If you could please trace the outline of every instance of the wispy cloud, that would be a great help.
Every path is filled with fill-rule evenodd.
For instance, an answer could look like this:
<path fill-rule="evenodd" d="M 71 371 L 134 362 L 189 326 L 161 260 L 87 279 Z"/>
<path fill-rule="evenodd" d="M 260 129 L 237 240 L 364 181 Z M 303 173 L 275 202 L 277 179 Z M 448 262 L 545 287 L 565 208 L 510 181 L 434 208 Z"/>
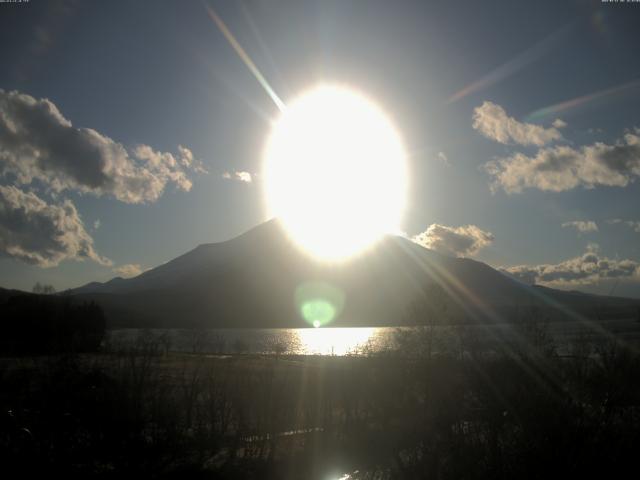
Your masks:
<path fill-rule="evenodd" d="M 485 231 L 474 225 L 469 225 L 457 227 L 451 227 L 438 224 L 432 224 L 425 231 L 414 236 L 411 240 L 425 247 L 447 255 L 459 257 L 466 257 L 475 255 L 483 248 L 493 243 L 494 237 L 492 233 Z"/>
<path fill-rule="evenodd" d="M 223 178 L 229 180 L 234 180 L 246 183 L 253 183 L 253 177 L 251 173 L 244 171 L 236 171 L 234 172 L 224 172 L 222 175 Z"/>
<path fill-rule="evenodd" d="M 473 128 L 477 130 L 490 139 L 505 144 L 514 143 L 525 146 L 529 145 L 542 146 L 554 141 L 559 140 L 563 137 L 558 129 L 557 125 L 550 128 L 545 128 L 539 125 L 520 122 L 512 117 L 508 116 L 504 108 L 492 102 L 485 101 L 481 106 L 475 108 L 473 116 Z M 561 125 L 567 125 L 562 122 Z"/>
<path fill-rule="evenodd" d="M 125 264 L 120 266 L 113 268 L 113 271 L 120 276 L 125 278 L 129 278 L 134 277 L 139 275 L 144 271 L 140 264 Z"/>
<path fill-rule="evenodd" d="M 437 160 L 444 165 L 448 167 L 449 166 L 451 166 L 451 164 L 448 157 L 444 152 L 441 151 L 436 154 L 436 160 Z"/>
<path fill-rule="evenodd" d="M 611 219 L 606 221 L 608 222 L 606 223 L 613 224 L 623 224 L 632 229 L 636 232 L 640 233 L 640 221 L 629 220 L 615 219 Z"/>
<path fill-rule="evenodd" d="M 581 233 L 598 232 L 598 227 L 595 221 L 571 221 L 569 222 L 564 222 L 561 226 L 565 228 L 574 228 Z"/>

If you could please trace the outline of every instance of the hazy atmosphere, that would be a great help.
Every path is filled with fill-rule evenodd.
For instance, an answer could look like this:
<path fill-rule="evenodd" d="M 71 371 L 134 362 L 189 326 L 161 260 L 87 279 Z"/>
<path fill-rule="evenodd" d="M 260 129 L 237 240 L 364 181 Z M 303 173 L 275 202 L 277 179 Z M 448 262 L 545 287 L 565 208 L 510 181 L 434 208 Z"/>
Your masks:
<path fill-rule="evenodd" d="M 38 281 L 52 285 L 59 291 L 97 280 L 132 276 L 169 260 L 201 244 L 231 239 L 270 217 L 264 194 L 263 151 L 278 109 L 268 90 L 285 102 L 319 83 L 350 86 L 377 103 L 395 125 L 407 153 L 408 198 L 398 232 L 443 253 L 474 258 L 507 270 L 524 281 L 563 288 L 639 297 L 640 225 L 640 133 L 640 59 L 636 53 L 640 10 L 634 5 L 592 1 L 544 2 L 210 2 L 33 2 L 2 5 L 0 59 L 1 156 L 0 286 L 28 290 Z M 258 81 L 208 12 L 213 8 L 269 87 Z M 64 222 L 62 236 L 55 223 Z"/>
<path fill-rule="evenodd" d="M 640 433 L 640 0 L 471 1 L 285 0 L 0 0 L 0 478 L 209 480 L 518 480 L 622 478 L 637 469 Z"/>

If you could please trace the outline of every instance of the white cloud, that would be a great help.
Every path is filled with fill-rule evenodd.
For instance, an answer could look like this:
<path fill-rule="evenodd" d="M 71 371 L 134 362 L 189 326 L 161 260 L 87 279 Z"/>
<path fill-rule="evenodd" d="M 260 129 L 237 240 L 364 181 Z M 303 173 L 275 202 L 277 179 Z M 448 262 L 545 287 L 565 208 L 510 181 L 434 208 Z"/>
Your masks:
<path fill-rule="evenodd" d="M 514 143 L 522 145 L 529 145 L 542 146 L 556 140 L 560 140 L 562 136 L 555 124 L 553 128 L 545 128 L 541 126 L 527 123 L 520 122 L 513 118 L 508 116 L 504 108 L 491 102 L 486 101 L 480 106 L 475 108 L 473 116 L 473 128 L 479 131 L 488 138 L 504 144 Z"/>
<path fill-rule="evenodd" d="M 221 175 L 225 179 L 231 180 L 235 180 L 247 183 L 252 183 L 253 177 L 251 173 L 244 171 L 236 171 L 234 172 L 225 172 Z"/>
<path fill-rule="evenodd" d="M 87 232 L 74 205 L 69 199 L 59 204 L 49 204 L 32 192 L 27 193 L 13 186 L 0 186 L 0 254 L 21 260 L 25 262 L 43 267 L 52 267 L 67 259 L 80 260 L 89 259 L 104 265 L 111 265 L 111 261 L 95 252 L 92 238 Z"/>
<path fill-rule="evenodd" d="M 561 192 L 579 187 L 592 188 L 599 186 L 626 186 L 640 176 L 640 133 L 637 129 L 634 133 L 624 134 L 624 139 L 611 145 L 599 142 L 576 149 L 566 146 L 559 146 L 541 149 L 532 157 L 519 153 L 507 158 L 495 160 L 485 164 L 485 170 L 493 177 L 492 191 L 502 188 L 506 193 L 520 193 L 526 188 L 535 188 L 539 190 Z"/>
<path fill-rule="evenodd" d="M 635 231 L 635 232 L 640 233 L 640 221 L 627 221 L 624 223 Z"/>
<path fill-rule="evenodd" d="M 101 224 L 101 223 L 100 219 L 96 219 L 93 224 L 93 226 L 94 230 L 98 230 L 100 228 Z"/>
<path fill-rule="evenodd" d="M 413 237 L 413 241 L 425 247 L 447 255 L 462 257 L 474 256 L 478 251 L 492 243 L 494 239 L 493 234 L 482 230 L 474 225 L 469 225 L 458 227 L 451 227 L 438 224 L 432 224 L 423 232 Z"/>
<path fill-rule="evenodd" d="M 126 264 L 113 268 L 113 271 L 120 276 L 125 278 L 129 278 L 134 277 L 141 274 L 143 270 L 140 264 Z"/>
<path fill-rule="evenodd" d="M 436 156 L 436 159 L 446 166 L 451 166 L 451 165 L 447 156 L 444 152 L 438 152 Z"/>
<path fill-rule="evenodd" d="M 640 221 L 625 220 L 619 219 L 610 219 L 612 220 L 607 220 L 607 223 L 612 224 L 623 224 L 634 230 L 636 232 L 640 233 Z"/>
<path fill-rule="evenodd" d="M 598 228 L 597 224 L 593 221 L 571 221 L 562 223 L 562 227 L 569 228 L 575 228 L 579 233 L 597 232 Z"/>
<path fill-rule="evenodd" d="M 567 125 L 568 124 L 564 121 L 560 119 L 557 119 L 552 122 L 552 126 L 558 129 L 565 128 Z"/>
<path fill-rule="evenodd" d="M 602 280 L 622 278 L 640 278 L 640 263 L 629 259 L 621 260 L 612 259 L 599 255 L 596 245 L 591 245 L 583 255 L 556 264 L 530 265 L 525 265 L 508 267 L 501 269 L 524 282 L 530 284 L 540 284 L 552 286 L 564 286 L 594 284 Z"/>
<path fill-rule="evenodd" d="M 51 101 L 30 96 L 16 91 L 8 92 L 0 89 L 0 173 L 6 177 L 10 176 L 15 183 L 24 185 L 39 181 L 50 191 L 59 192 L 67 190 L 93 194 L 97 196 L 108 195 L 127 203 L 142 203 L 156 201 L 163 193 L 167 185 L 171 183 L 181 190 L 189 191 L 192 185 L 187 173 L 204 171 L 200 163 L 194 160 L 192 152 L 183 146 L 178 146 L 178 155 L 153 150 L 150 146 L 141 145 L 131 149 L 92 129 L 74 127 Z"/>

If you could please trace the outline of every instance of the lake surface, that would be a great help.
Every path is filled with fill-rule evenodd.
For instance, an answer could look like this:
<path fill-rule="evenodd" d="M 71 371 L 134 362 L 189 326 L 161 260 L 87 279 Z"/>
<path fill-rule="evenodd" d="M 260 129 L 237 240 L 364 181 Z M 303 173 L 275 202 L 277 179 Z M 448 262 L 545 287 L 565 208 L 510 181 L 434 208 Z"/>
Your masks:
<path fill-rule="evenodd" d="M 238 353 L 267 354 L 277 353 L 299 355 L 342 355 L 372 353 L 396 349 L 414 340 L 419 341 L 425 338 L 425 327 L 337 328 L 318 328 L 280 329 L 214 329 L 198 330 L 176 329 L 115 329 L 110 331 L 107 340 L 112 346 L 131 344 L 141 339 L 157 340 L 173 351 L 189 353 L 205 353 L 228 354 Z M 593 321 L 548 323 L 539 327 L 547 331 L 559 353 L 568 353 L 576 340 L 598 343 L 608 339 L 616 339 L 629 344 L 640 345 L 640 323 L 634 319 L 621 319 L 597 322 Z M 507 343 L 514 344 L 526 337 L 526 331 L 511 324 L 502 323 L 489 325 L 437 326 L 433 329 L 434 351 L 449 349 L 459 349 L 461 337 L 473 338 L 475 343 L 486 349 L 496 348 Z"/>
<path fill-rule="evenodd" d="M 342 355 L 362 353 L 365 348 L 373 349 L 377 351 L 390 347 L 395 328 L 388 327 L 384 328 L 311 328 L 289 329 L 221 329 L 194 330 L 182 329 L 115 329 L 110 332 L 110 341 L 116 344 L 135 342 L 139 337 L 169 338 L 170 349 L 177 352 L 196 353 L 238 353 L 267 354 L 278 353 L 300 355 Z"/>

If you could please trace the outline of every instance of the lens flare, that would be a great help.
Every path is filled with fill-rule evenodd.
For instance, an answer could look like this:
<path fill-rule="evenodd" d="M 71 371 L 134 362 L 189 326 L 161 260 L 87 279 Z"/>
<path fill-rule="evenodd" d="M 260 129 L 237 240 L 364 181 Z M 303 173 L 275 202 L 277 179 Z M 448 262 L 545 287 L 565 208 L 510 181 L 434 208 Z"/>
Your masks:
<path fill-rule="evenodd" d="M 496 68 L 479 79 L 466 86 L 457 92 L 448 99 L 447 103 L 454 103 L 469 95 L 488 88 L 507 79 L 540 59 L 562 41 L 571 30 L 575 22 L 571 22 L 538 42 L 512 59 Z"/>
<path fill-rule="evenodd" d="M 205 8 L 210 18 L 214 22 L 229 44 L 234 50 L 271 99 L 280 110 L 284 109 L 284 104 L 266 79 L 255 64 L 251 58 L 240 44 L 227 26 L 216 12 L 210 6 L 205 4 Z"/>
<path fill-rule="evenodd" d="M 295 296 L 295 302 L 298 310 L 301 316 L 307 323 L 315 328 L 319 328 L 327 325 L 334 321 L 340 314 L 344 308 L 345 300 L 345 295 L 340 289 L 325 282 L 305 282 L 296 289 Z"/>
<path fill-rule="evenodd" d="M 336 311 L 335 307 L 329 302 L 322 299 L 315 299 L 305 302 L 302 306 L 302 313 L 303 317 L 317 328 L 332 321 L 335 317 Z"/>
<path fill-rule="evenodd" d="M 539 109 L 529 114 L 525 118 L 526 121 L 535 121 L 571 111 L 578 108 L 592 105 L 598 102 L 602 102 L 617 97 L 622 98 L 627 95 L 632 94 L 637 94 L 640 89 L 640 78 L 636 80 L 620 85 L 578 97 Z"/>

